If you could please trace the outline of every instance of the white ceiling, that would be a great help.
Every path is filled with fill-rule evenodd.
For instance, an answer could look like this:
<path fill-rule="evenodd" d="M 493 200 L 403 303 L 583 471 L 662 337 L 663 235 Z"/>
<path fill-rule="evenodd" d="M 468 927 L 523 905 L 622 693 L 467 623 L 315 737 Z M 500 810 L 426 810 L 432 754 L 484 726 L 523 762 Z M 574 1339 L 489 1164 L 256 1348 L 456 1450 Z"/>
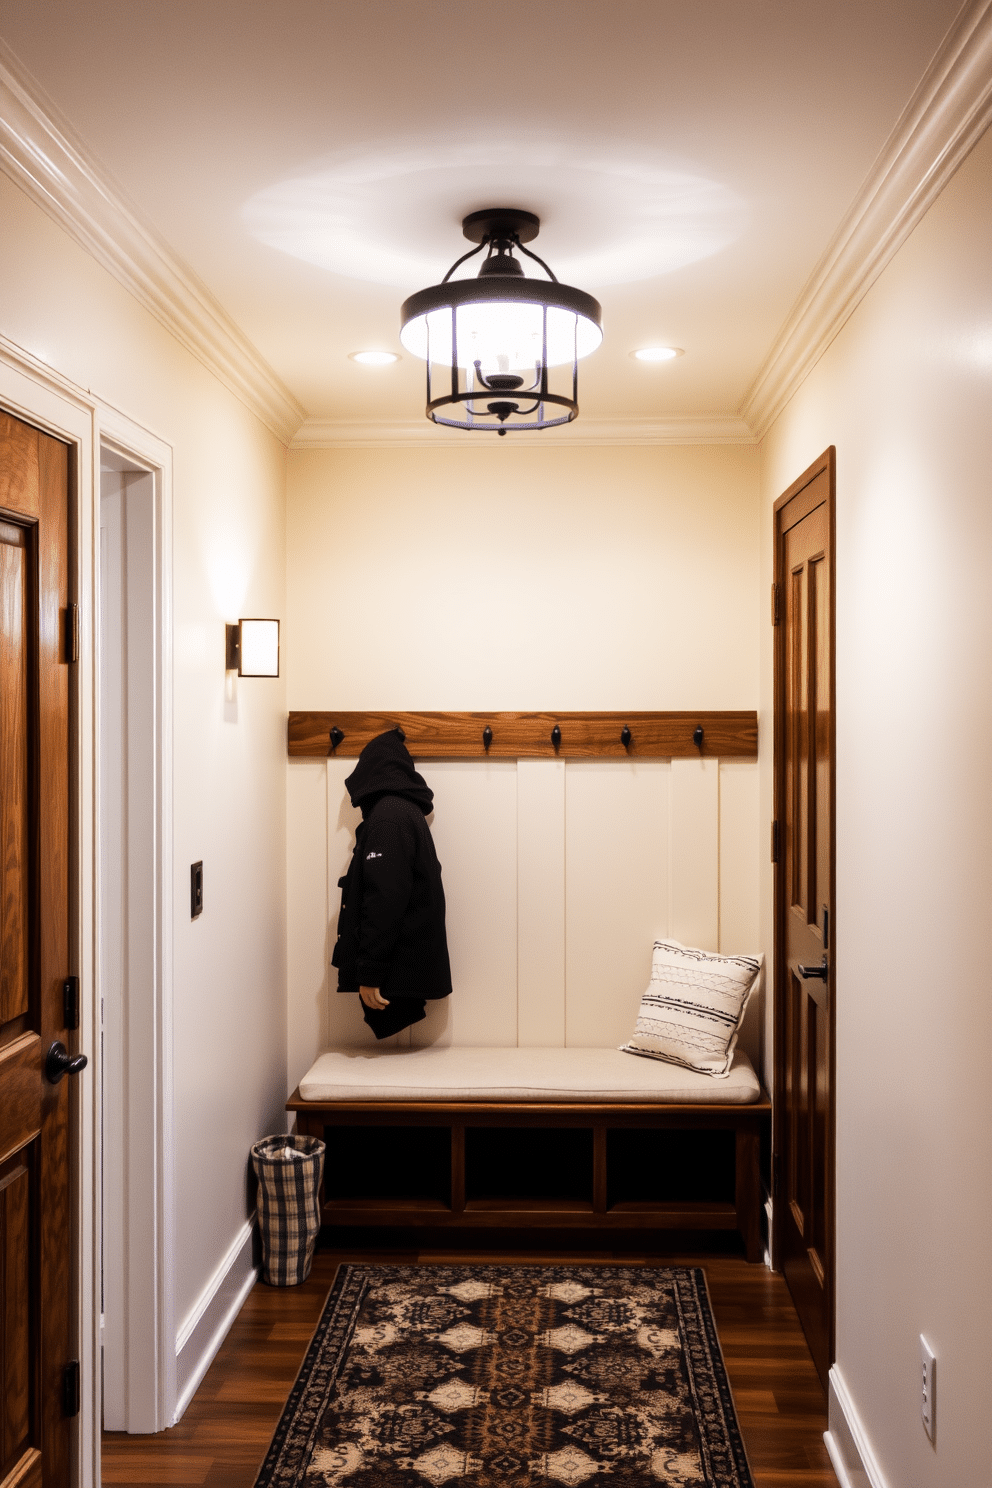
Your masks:
<path fill-rule="evenodd" d="M 737 410 L 791 307 L 847 210 L 958 10 L 960 0 L 547 0 L 541 4 L 350 0 L 0 0 L 0 34 L 143 214 L 201 278 L 314 419 L 413 419 L 423 410 L 423 368 L 408 357 L 387 370 L 358 367 L 346 355 L 365 346 L 398 349 L 398 306 L 408 291 L 438 280 L 464 248 L 459 219 L 480 206 L 516 205 L 539 213 L 545 225 L 535 247 L 561 277 L 597 294 L 604 308 L 605 345 L 581 367 L 582 413 L 602 419 L 728 414 Z M 630 361 L 633 347 L 659 343 L 681 346 L 686 356 L 659 367 Z"/>

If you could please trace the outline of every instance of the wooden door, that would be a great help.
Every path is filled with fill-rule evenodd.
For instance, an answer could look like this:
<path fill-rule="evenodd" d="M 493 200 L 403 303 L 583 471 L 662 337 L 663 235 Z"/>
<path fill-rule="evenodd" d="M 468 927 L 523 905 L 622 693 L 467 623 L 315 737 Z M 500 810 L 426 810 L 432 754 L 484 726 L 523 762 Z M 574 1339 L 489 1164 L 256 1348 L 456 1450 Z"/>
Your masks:
<path fill-rule="evenodd" d="M 776 587 L 773 596 L 777 629 L 775 680 L 776 916 L 775 1000 L 776 1014 L 774 1203 L 777 1263 L 784 1272 L 824 1386 L 833 1354 L 834 1245 L 833 1228 L 833 1097 L 834 699 L 833 452 L 831 448 L 784 494 L 775 507 Z"/>
<path fill-rule="evenodd" d="M 71 1369 L 73 1332 L 72 1241 L 69 1172 L 69 1079 L 53 1084 L 45 1075 L 46 1058 L 55 1041 L 66 1042 L 73 984 L 69 983 L 69 774 L 68 447 L 0 412 L 0 1486 L 66 1485 L 70 1480 L 69 1418 L 76 1410 L 78 1374 Z"/>

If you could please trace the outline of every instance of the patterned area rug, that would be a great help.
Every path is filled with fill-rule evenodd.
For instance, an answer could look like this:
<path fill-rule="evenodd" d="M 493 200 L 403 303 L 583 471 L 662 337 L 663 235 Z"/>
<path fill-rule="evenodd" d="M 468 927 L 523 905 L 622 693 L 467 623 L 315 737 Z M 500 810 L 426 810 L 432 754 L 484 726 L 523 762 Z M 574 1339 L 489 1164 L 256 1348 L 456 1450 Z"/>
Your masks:
<path fill-rule="evenodd" d="M 346 1266 L 341 1267 L 258 1479 L 257 1488 L 576 1488 L 658 1488 L 752 1488 L 702 1270 L 551 1266 Z"/>

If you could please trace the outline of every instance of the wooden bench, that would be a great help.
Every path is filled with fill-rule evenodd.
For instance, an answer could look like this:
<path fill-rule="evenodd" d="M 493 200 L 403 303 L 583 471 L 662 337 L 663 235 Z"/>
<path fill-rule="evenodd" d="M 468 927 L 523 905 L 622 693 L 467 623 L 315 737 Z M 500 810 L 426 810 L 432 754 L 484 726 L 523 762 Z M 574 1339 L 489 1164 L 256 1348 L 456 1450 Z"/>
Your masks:
<path fill-rule="evenodd" d="M 745 1056 L 738 1054 L 729 1080 L 719 1080 L 613 1049 L 429 1049 L 340 1051 L 322 1055 L 287 1103 L 302 1134 L 318 1136 L 328 1143 L 321 1200 L 323 1223 L 328 1226 L 604 1230 L 739 1230 L 749 1262 L 763 1259 L 761 1144 L 770 1120 L 770 1103 Z"/>

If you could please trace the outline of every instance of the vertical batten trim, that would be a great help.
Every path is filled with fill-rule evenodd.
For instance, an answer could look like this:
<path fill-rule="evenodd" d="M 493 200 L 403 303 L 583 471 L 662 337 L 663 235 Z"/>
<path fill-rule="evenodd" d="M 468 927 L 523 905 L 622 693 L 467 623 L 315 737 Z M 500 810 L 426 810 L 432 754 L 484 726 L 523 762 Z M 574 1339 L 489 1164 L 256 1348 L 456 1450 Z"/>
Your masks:
<path fill-rule="evenodd" d="M 671 865 L 670 894 L 672 913 L 670 933 L 676 940 L 708 950 L 717 950 L 719 935 L 719 882 L 718 859 L 719 818 L 718 795 L 719 761 L 715 759 L 672 759 Z"/>
<path fill-rule="evenodd" d="M 716 936 L 715 949 L 720 952 L 722 944 L 723 917 L 722 912 L 722 853 L 723 849 L 722 826 L 722 761 L 718 759 L 716 763 L 716 865 L 715 899 L 716 909 Z"/>
<path fill-rule="evenodd" d="M 568 860 L 567 856 L 568 840 L 568 764 L 562 761 L 562 800 L 561 869 L 562 897 L 561 942 L 562 985 L 562 1003 L 561 1038 L 563 1047 L 568 1047 L 568 922 Z"/>
<path fill-rule="evenodd" d="M 325 959 L 327 992 L 321 1017 L 321 1049 L 331 1046 L 331 997 L 337 996 L 336 983 L 336 972 L 331 963 L 332 943 L 330 927 L 337 915 L 337 906 L 334 901 L 334 896 L 337 891 L 337 881 L 333 874 L 331 858 L 336 834 L 331 819 L 331 761 L 329 757 L 324 766 L 325 784 L 325 853 L 324 857 L 326 924 Z"/>
<path fill-rule="evenodd" d="M 320 1040 L 322 1049 L 330 1046 L 330 1009 L 331 981 L 333 969 L 330 960 L 331 948 L 329 934 L 329 928 L 336 909 L 333 900 L 337 885 L 332 876 L 330 860 L 330 849 L 332 838 L 330 827 L 330 779 L 329 760 L 323 766 L 325 801 L 325 846 L 324 863 L 325 885 L 325 959 L 327 996 L 325 996 L 320 1022 L 321 1026 Z"/>
<path fill-rule="evenodd" d="M 517 1039 L 520 1046 L 563 1046 L 567 1036 L 567 1009 L 565 839 L 567 814 L 567 775 L 564 761 L 519 760 L 516 767 L 517 801 Z"/>
<path fill-rule="evenodd" d="M 666 933 L 668 937 L 674 938 L 675 911 L 674 894 L 675 867 L 674 856 L 674 770 L 671 761 L 667 785 L 667 926 Z"/>
<path fill-rule="evenodd" d="M 521 989 L 522 979 L 521 964 L 523 953 L 521 927 L 520 898 L 521 868 L 521 795 L 520 761 L 516 760 L 514 773 L 516 837 L 517 900 L 515 926 L 515 932 L 517 952 L 516 1025 L 515 1035 L 518 1048 L 521 1043 Z"/>

